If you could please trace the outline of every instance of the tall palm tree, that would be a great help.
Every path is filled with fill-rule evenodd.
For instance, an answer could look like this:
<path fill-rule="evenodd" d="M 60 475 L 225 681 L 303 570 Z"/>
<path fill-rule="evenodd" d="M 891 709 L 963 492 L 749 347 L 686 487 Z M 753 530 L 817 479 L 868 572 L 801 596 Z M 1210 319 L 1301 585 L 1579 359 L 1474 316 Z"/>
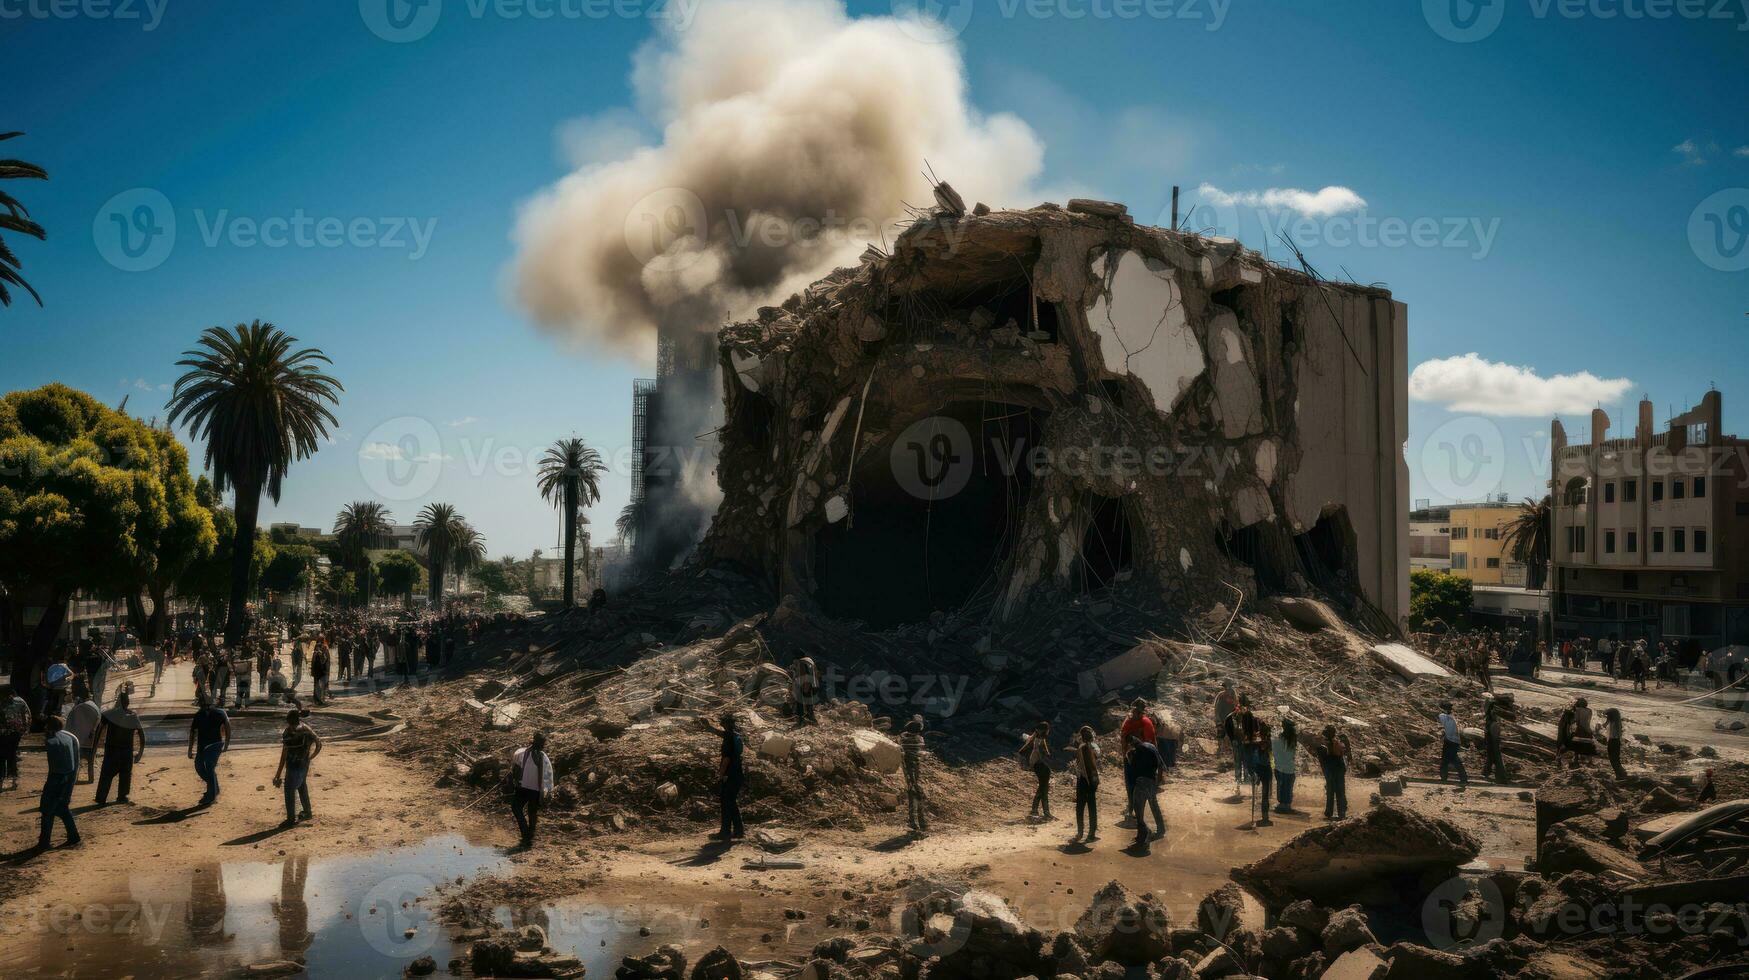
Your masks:
<path fill-rule="evenodd" d="M 4 190 L 0 190 L 0 231 L 10 231 L 42 240 L 47 236 L 42 226 L 30 218 L 28 211 L 20 202 Z M 6 244 L 4 238 L 0 236 L 0 305 L 9 306 L 11 301 L 8 285 L 24 289 L 42 306 L 41 297 L 20 274 L 21 263 Z M 15 179 L 47 179 L 48 175 L 42 167 L 18 159 L 0 159 L 0 180 Z M 1 142 L 24 134 L 18 132 L 0 133 Z"/>
<path fill-rule="evenodd" d="M 434 609 L 441 609 L 444 576 L 456 554 L 458 546 L 465 540 L 468 525 L 452 505 L 445 503 L 431 503 L 420 512 L 413 525 L 417 544 L 425 549 L 430 573 L 429 592 Z"/>
<path fill-rule="evenodd" d="M 630 547 L 635 540 L 641 518 L 641 505 L 636 501 L 632 501 L 623 506 L 615 522 L 615 528 L 622 542 Z"/>
<path fill-rule="evenodd" d="M 169 424 L 185 421 L 194 435 L 206 442 L 205 461 L 217 490 L 234 490 L 236 530 L 232 555 L 231 593 L 225 633 L 228 642 L 236 643 L 243 633 L 250 572 L 254 557 L 260 499 L 264 490 L 277 504 L 290 463 L 312 456 L 337 421 L 328 406 L 337 404 L 343 386 L 321 368 L 332 361 L 317 348 L 296 348 L 297 339 L 260 320 L 230 328 L 209 327 L 176 365 L 189 369 L 176 382 L 169 403 Z"/>
<path fill-rule="evenodd" d="M 538 485 L 542 497 L 562 510 L 564 539 L 563 606 L 570 609 L 575 603 L 575 562 L 577 534 L 581 509 L 600 500 L 599 482 L 606 469 L 600 453 L 577 437 L 558 440 L 549 448 L 539 463 Z"/>
<path fill-rule="evenodd" d="M 359 592 L 368 607 L 370 600 L 371 573 L 369 549 L 381 547 L 392 530 L 392 516 L 384 504 L 373 501 L 355 501 L 348 504 L 338 513 L 333 529 L 342 559 L 357 574 Z"/>
<path fill-rule="evenodd" d="M 1504 525 L 1501 544 L 1514 560 L 1527 566 L 1527 585 L 1533 589 L 1542 589 L 1550 557 L 1551 531 L 1551 499 L 1546 494 L 1540 502 L 1526 498 L 1521 505 L 1520 512 Z"/>
<path fill-rule="evenodd" d="M 461 530 L 458 534 L 450 560 L 450 566 L 460 577 L 481 567 L 486 562 L 487 550 L 485 539 L 472 525 L 464 522 Z"/>

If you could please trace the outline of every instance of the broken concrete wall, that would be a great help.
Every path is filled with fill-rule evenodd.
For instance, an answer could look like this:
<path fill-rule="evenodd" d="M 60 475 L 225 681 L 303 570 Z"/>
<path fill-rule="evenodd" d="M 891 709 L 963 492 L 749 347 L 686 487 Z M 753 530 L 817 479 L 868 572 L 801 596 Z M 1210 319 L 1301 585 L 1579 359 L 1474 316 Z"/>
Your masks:
<path fill-rule="evenodd" d="M 1187 604 L 1233 598 L 1229 582 L 1249 595 L 1322 591 L 1344 609 L 1396 624 L 1407 611 L 1406 334 L 1406 309 L 1381 289 L 1317 282 L 1225 240 L 1135 225 L 1125 214 L 1092 214 L 1045 205 L 1028 210 L 924 217 L 900 235 L 890 256 L 878 252 L 720 334 L 726 410 L 718 475 L 725 496 L 704 546 L 706 553 L 759 570 L 784 592 L 815 597 L 828 612 L 852 618 L 891 606 L 913 620 L 976 595 L 992 595 L 1000 614 L 1037 589 L 1083 589 L 1133 579 Z"/>

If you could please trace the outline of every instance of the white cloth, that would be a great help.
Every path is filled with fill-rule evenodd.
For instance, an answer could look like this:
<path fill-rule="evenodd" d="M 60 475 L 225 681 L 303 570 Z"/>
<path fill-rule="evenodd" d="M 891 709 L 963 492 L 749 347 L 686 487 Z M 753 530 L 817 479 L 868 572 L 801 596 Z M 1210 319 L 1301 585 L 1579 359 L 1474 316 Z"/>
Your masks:
<path fill-rule="evenodd" d="M 90 747 L 93 743 L 95 731 L 101 715 L 97 705 L 91 701 L 84 701 L 70 709 L 65 718 L 65 730 L 74 736 L 82 747 Z"/>
<path fill-rule="evenodd" d="M 1098 772 L 1100 750 L 1097 743 L 1089 744 L 1085 749 L 1077 745 L 1073 753 L 1072 770 L 1075 776 L 1087 779 L 1091 782 L 1096 780 Z M 1093 769 L 1089 772 L 1083 753 L 1091 753 Z"/>
<path fill-rule="evenodd" d="M 519 767 L 521 772 L 519 785 L 526 789 L 550 792 L 553 786 L 553 772 L 549 755 L 543 752 L 538 753 L 538 767 L 528 757 L 530 749 L 526 747 L 515 751 L 512 757 L 513 765 Z"/>

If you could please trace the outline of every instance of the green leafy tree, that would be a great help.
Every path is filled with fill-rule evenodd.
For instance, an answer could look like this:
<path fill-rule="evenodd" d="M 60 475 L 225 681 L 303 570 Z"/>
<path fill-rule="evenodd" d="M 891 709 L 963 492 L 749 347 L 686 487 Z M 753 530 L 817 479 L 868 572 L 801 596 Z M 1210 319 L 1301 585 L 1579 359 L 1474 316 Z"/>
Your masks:
<path fill-rule="evenodd" d="M 160 480 L 164 488 L 165 521 L 152 526 L 156 537 L 142 549 L 143 566 L 138 569 L 139 585 L 124 592 L 132 627 L 146 645 L 162 641 L 168 617 L 169 596 L 180 578 L 198 562 L 210 557 L 218 544 L 212 510 L 202 501 L 188 467 L 188 453 L 168 428 L 152 428 L 151 433 L 158 446 Z M 141 600 L 142 591 L 152 600 L 152 611 L 147 613 Z"/>
<path fill-rule="evenodd" d="M 180 487 L 166 487 L 166 475 L 177 473 L 173 440 L 119 411 L 105 407 L 90 396 L 58 383 L 0 396 L 0 642 L 12 651 L 14 685 L 26 692 L 38 660 L 48 654 L 65 621 L 68 601 L 77 589 L 104 595 L 123 595 L 162 571 L 152 549 L 172 550 L 171 565 L 198 551 L 210 530 L 202 524 L 197 506 Z"/>
<path fill-rule="evenodd" d="M 598 501 L 600 478 L 606 471 L 601 454 L 580 438 L 573 437 L 557 441 L 546 451 L 539 464 L 538 485 L 542 498 L 561 510 L 564 539 L 563 604 L 567 609 L 575 604 L 575 574 L 577 541 L 582 509 Z"/>
<path fill-rule="evenodd" d="M 373 501 L 355 501 L 346 505 L 337 515 L 333 530 L 342 564 L 355 572 L 355 577 L 361 589 L 360 595 L 365 604 L 369 603 L 369 590 L 372 580 L 369 550 L 384 547 L 392 530 L 392 516 L 384 504 Z"/>
<path fill-rule="evenodd" d="M 494 595 L 519 594 L 524 590 L 519 576 L 517 560 L 512 556 L 506 556 L 498 559 L 484 562 L 475 570 L 474 575 L 487 592 Z"/>
<path fill-rule="evenodd" d="M 301 544 L 271 545 L 271 555 L 260 575 L 258 584 L 260 589 L 284 595 L 294 595 L 303 591 L 310 586 L 317 567 L 318 553 L 314 547 Z"/>
<path fill-rule="evenodd" d="M 293 462 L 312 456 L 336 420 L 328 407 L 337 404 L 342 385 L 321 369 L 331 360 L 317 348 L 295 348 L 296 340 L 274 326 L 258 320 L 229 329 L 210 327 L 177 365 L 189 369 L 177 381 L 169 403 L 171 425 L 184 421 L 206 444 L 205 461 L 218 491 L 234 490 L 236 527 L 234 535 L 231 593 L 225 628 L 226 641 L 235 643 L 242 637 L 262 492 L 278 503 L 286 473 Z"/>
<path fill-rule="evenodd" d="M 234 561 L 236 522 L 232 509 L 224 506 L 210 478 L 203 474 L 196 479 L 196 497 L 211 514 L 217 544 L 210 554 L 194 561 L 184 570 L 177 582 L 177 592 L 198 599 L 207 612 L 205 622 L 208 627 L 222 625 L 223 619 L 217 614 L 228 607 Z M 257 546 L 252 553 L 249 577 L 246 586 L 249 595 L 254 595 L 267 564 L 273 557 L 273 546 L 266 535 L 258 535 Z"/>
<path fill-rule="evenodd" d="M 1410 622 L 1412 627 L 1419 629 L 1439 624 L 1450 626 L 1457 624 L 1466 616 L 1472 605 L 1472 583 L 1469 579 L 1432 569 L 1417 569 L 1410 573 Z"/>
<path fill-rule="evenodd" d="M 44 240 L 47 234 L 42 226 L 30 218 L 28 210 L 7 191 L 0 189 L 0 231 L 8 231 Z M 12 298 L 9 287 L 22 288 L 41 306 L 41 298 L 20 273 L 21 262 L 0 235 L 0 305 L 9 306 Z M 47 179 L 47 172 L 40 166 L 17 159 L 0 159 L 0 180 L 25 179 Z M 19 132 L 0 133 L 0 143 L 24 134 Z"/>
<path fill-rule="evenodd" d="M 375 574 L 384 594 L 401 597 L 404 604 L 410 600 L 425 574 L 425 570 L 412 555 L 402 551 L 393 551 L 384 555 L 374 563 Z"/>
<path fill-rule="evenodd" d="M 457 553 L 458 546 L 464 542 L 469 529 L 467 524 L 452 505 L 445 503 L 431 503 L 420 512 L 413 525 L 417 544 L 425 550 L 429 569 L 429 593 L 434 609 L 440 609 L 442 604 L 443 579 Z"/>

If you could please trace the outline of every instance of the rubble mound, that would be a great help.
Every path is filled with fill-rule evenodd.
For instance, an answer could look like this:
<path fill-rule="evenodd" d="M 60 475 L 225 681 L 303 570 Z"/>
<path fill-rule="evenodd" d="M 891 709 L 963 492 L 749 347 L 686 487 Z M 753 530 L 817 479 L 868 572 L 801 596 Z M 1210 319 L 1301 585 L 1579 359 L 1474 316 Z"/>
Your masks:
<path fill-rule="evenodd" d="M 1360 817 L 1305 831 L 1257 862 L 1234 871 L 1234 878 L 1255 890 L 1273 908 L 1301 898 L 1326 901 L 1375 898 L 1384 904 L 1407 886 L 1414 891 L 1426 877 L 1434 884 L 1454 874 L 1459 866 L 1477 857 L 1481 845 L 1469 832 L 1445 820 L 1428 817 L 1385 801 Z"/>

